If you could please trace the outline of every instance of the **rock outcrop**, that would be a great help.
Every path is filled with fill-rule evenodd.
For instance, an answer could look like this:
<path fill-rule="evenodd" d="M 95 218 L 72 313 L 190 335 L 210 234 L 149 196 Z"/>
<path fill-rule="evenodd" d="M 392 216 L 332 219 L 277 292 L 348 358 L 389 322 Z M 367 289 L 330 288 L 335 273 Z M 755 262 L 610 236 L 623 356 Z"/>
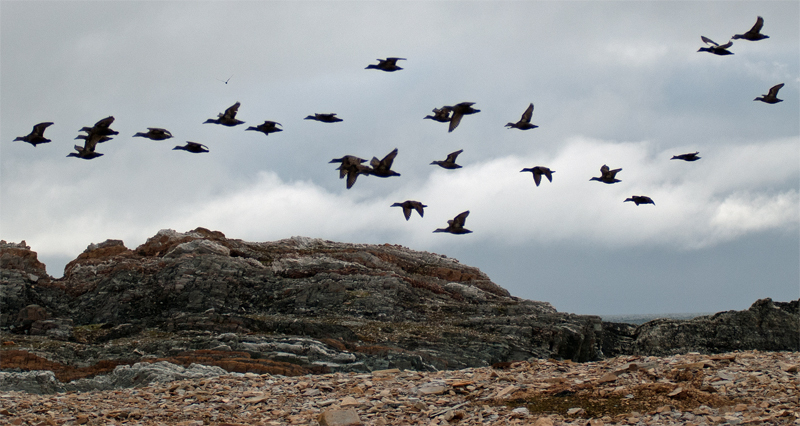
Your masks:
<path fill-rule="evenodd" d="M 661 320 L 637 326 L 601 322 L 600 317 L 559 313 L 548 303 L 515 298 L 479 270 L 447 257 L 397 246 L 341 243 L 303 237 L 260 243 L 226 238 L 223 233 L 200 228 L 186 233 L 163 230 L 132 251 L 117 239 L 90 245 L 79 257 L 67 265 L 62 279 L 51 279 L 26 244 L 0 244 L 2 315 L 0 319 L 5 350 L 28 351 L 64 366 L 80 368 L 106 361 L 106 370 L 143 361 L 166 361 L 185 366 L 196 362 L 240 372 L 271 372 L 288 375 L 333 371 L 366 371 L 391 368 L 427 370 L 475 367 L 531 358 L 551 358 L 587 361 L 624 354 L 671 354 L 685 351 L 714 352 L 739 349 L 798 350 L 798 302 L 783 304 L 764 299 L 747 311 L 722 313 L 692 321 Z M 2 368 L 37 369 L 30 359 L 14 366 L 3 360 Z M 84 376 L 57 372 L 70 380 Z"/>

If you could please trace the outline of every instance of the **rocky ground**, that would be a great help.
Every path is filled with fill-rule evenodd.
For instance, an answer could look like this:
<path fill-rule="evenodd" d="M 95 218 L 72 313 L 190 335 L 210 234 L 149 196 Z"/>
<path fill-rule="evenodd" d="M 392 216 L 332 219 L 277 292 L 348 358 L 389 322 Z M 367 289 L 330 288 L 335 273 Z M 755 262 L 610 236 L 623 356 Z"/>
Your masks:
<path fill-rule="evenodd" d="M 290 377 L 267 374 L 225 374 L 215 377 L 191 378 L 113 390 L 35 395 L 17 391 L 0 392 L 0 423 L 16 425 L 78 425 L 82 424 L 179 425 L 459 425 L 719 425 L 800 425 L 800 382 L 798 378 L 799 353 L 745 351 L 713 355 L 690 354 L 661 357 L 623 356 L 579 364 L 571 361 L 535 360 L 501 364 L 490 367 L 431 372 L 392 369 L 361 373 L 336 373 Z"/>

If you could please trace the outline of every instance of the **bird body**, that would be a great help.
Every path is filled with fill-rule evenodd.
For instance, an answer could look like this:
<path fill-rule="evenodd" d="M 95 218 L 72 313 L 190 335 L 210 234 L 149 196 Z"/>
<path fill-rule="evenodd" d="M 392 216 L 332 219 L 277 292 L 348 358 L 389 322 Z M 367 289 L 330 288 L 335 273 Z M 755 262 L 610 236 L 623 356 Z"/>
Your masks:
<path fill-rule="evenodd" d="M 394 176 L 400 176 L 400 174 L 394 171 L 390 170 L 394 159 L 398 153 L 398 149 L 396 148 L 392 151 L 381 160 L 374 156 L 370 163 L 372 170 L 369 174 L 379 177 L 383 177 L 384 178 Z"/>
<path fill-rule="evenodd" d="M 396 65 L 398 60 L 407 60 L 404 58 L 389 57 L 384 60 L 380 59 L 376 59 L 380 62 L 377 64 L 372 64 L 368 65 L 365 69 L 376 69 L 388 72 L 392 72 L 404 69 Z"/>
<path fill-rule="evenodd" d="M 770 88 L 768 94 L 755 98 L 754 101 L 761 101 L 770 104 L 775 104 L 784 101 L 777 98 L 778 91 L 784 86 L 784 82 L 779 84 L 774 86 Z"/>
<path fill-rule="evenodd" d="M 224 126 L 231 127 L 244 123 L 244 122 L 235 118 L 238 112 L 238 109 L 241 103 L 237 101 L 236 103 L 227 109 L 226 109 L 224 113 L 220 113 L 216 119 L 210 119 L 206 120 L 203 124 L 208 124 L 208 123 L 224 125 Z"/>
<path fill-rule="evenodd" d="M 443 168 L 448 169 L 455 169 L 463 167 L 455 163 L 456 159 L 461 152 L 462 154 L 463 149 L 451 153 L 447 155 L 446 159 L 443 161 L 433 161 L 430 165 L 438 165 Z"/>
<path fill-rule="evenodd" d="M 738 39 L 742 39 L 752 41 L 756 41 L 764 39 L 770 37 L 762 34 L 760 32 L 763 26 L 764 22 L 763 18 L 759 15 L 755 24 L 750 30 L 743 34 L 736 34 L 731 38 L 735 40 Z"/>
<path fill-rule="evenodd" d="M 94 151 L 94 146 L 92 145 L 90 150 L 88 146 L 83 147 L 79 145 L 75 145 L 74 148 L 77 152 L 72 152 L 67 155 L 67 157 L 75 157 L 84 159 L 89 160 L 103 155 L 105 154 L 99 153 Z M 87 140 L 87 146 L 91 143 Z"/>
<path fill-rule="evenodd" d="M 412 210 L 416 210 L 421 218 L 425 214 L 423 209 L 427 206 L 418 201 L 411 200 L 407 200 L 401 203 L 395 203 L 390 207 L 402 207 L 405 218 L 408 221 L 411 215 Z"/>
<path fill-rule="evenodd" d="M 363 174 L 367 175 L 372 173 L 372 168 L 362 165 L 367 160 L 351 155 L 346 155 L 337 159 L 333 159 L 328 163 L 341 163 L 337 170 L 340 170 L 340 179 L 347 176 L 347 189 L 352 188 L 359 174 Z"/>
<path fill-rule="evenodd" d="M 682 160 L 691 162 L 692 161 L 696 161 L 702 158 L 698 156 L 699 152 L 695 152 L 693 153 L 689 153 L 678 155 L 673 156 L 670 160 Z"/>
<path fill-rule="evenodd" d="M 336 117 L 336 113 L 325 113 L 327 114 L 320 113 L 316 113 L 312 116 L 311 114 L 304 119 L 314 120 L 327 123 L 341 122 L 343 119 Z"/>
<path fill-rule="evenodd" d="M 532 115 L 534 108 L 532 102 L 522 115 L 520 120 L 518 122 L 514 123 L 511 122 L 507 123 L 505 127 L 508 127 L 509 129 L 514 128 L 522 130 L 526 130 L 531 129 L 539 127 L 530 123 Z"/>
<path fill-rule="evenodd" d="M 452 111 L 452 116 L 449 122 L 449 128 L 448 132 L 452 132 L 460 123 L 463 116 L 480 112 L 480 110 L 473 108 L 474 102 L 464 102 L 451 106 L 443 107 Z"/>
<path fill-rule="evenodd" d="M 281 124 L 273 121 L 265 121 L 264 123 L 258 126 L 251 126 L 244 130 L 249 131 L 258 131 L 263 133 L 268 136 L 270 133 L 280 132 L 284 130 L 276 127 L 277 126 L 281 126 Z"/>
<path fill-rule="evenodd" d="M 532 168 L 524 168 L 519 172 L 532 172 L 533 176 L 536 186 L 540 185 L 542 174 L 548 179 L 548 181 L 552 182 L 552 173 L 555 173 L 555 171 L 549 169 L 549 168 L 541 166 L 536 166 Z"/>
<path fill-rule="evenodd" d="M 600 170 L 601 170 L 601 177 L 594 177 L 589 180 L 592 181 L 599 181 L 608 184 L 612 184 L 621 181 L 615 178 L 616 174 L 622 170 L 621 168 L 610 170 L 607 165 L 603 165 Z"/>
<path fill-rule="evenodd" d="M 649 197 L 647 196 L 640 196 L 634 195 L 629 198 L 628 198 L 623 202 L 628 202 L 629 201 L 634 202 L 636 206 L 640 205 L 641 204 L 651 204 L 655 205 L 654 201 Z"/>
<path fill-rule="evenodd" d="M 732 46 L 732 41 L 730 41 L 724 45 L 720 45 L 705 36 L 701 36 L 702 41 L 706 43 L 709 47 L 701 47 L 697 52 L 709 52 L 719 56 L 730 55 L 734 53 L 726 50 Z"/>
<path fill-rule="evenodd" d="M 133 135 L 133 137 L 142 137 L 147 138 L 153 140 L 163 140 L 168 139 L 174 137 L 168 130 L 161 128 L 148 128 L 148 132 L 138 132 Z"/>
<path fill-rule="evenodd" d="M 453 219 L 447 221 L 449 225 L 445 228 L 438 228 L 433 231 L 434 233 L 443 232 L 455 234 L 463 234 L 472 233 L 472 231 L 464 228 L 465 221 L 468 215 L 469 215 L 469 211 L 466 211 L 459 214 Z"/>
<path fill-rule="evenodd" d="M 442 122 L 448 122 L 452 120 L 450 115 L 451 111 L 448 107 L 444 107 L 440 109 L 435 107 L 432 111 L 435 115 L 427 115 L 422 119 L 431 119 L 435 121 Z"/>
<path fill-rule="evenodd" d="M 13 141 L 22 141 L 30 143 L 34 148 L 38 144 L 47 143 L 52 141 L 44 137 L 44 133 L 45 129 L 54 123 L 50 122 L 43 122 L 35 125 L 32 130 L 28 135 L 24 136 L 16 137 Z"/>
<path fill-rule="evenodd" d="M 202 144 L 195 142 L 187 141 L 185 146 L 175 146 L 172 150 L 182 150 L 193 153 L 204 153 L 209 152 L 208 147 Z"/>

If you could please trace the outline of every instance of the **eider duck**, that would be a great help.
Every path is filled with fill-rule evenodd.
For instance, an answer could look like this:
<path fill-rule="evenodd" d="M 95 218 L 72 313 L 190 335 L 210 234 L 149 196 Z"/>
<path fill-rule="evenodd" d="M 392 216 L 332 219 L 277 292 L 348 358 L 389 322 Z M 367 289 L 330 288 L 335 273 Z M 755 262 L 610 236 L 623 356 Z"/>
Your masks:
<path fill-rule="evenodd" d="M 224 111 L 226 112 L 218 114 L 218 118 L 214 119 L 210 119 L 206 120 L 203 124 L 207 124 L 208 123 L 224 125 L 224 126 L 231 127 L 244 123 L 244 122 L 235 118 L 239 107 L 241 102 L 237 102 L 233 105 Z"/>
<path fill-rule="evenodd" d="M 634 195 L 629 198 L 625 199 L 624 202 L 632 201 L 637 206 L 641 204 L 651 204 L 655 205 L 654 201 L 649 197 L 647 196 L 640 196 Z"/>
<path fill-rule="evenodd" d="M 172 150 L 182 150 L 193 153 L 204 153 L 209 152 L 208 147 L 202 144 L 195 142 L 187 141 L 185 146 L 175 146 Z"/>
<path fill-rule="evenodd" d="M 755 98 L 754 101 L 761 101 L 770 104 L 775 104 L 784 101 L 777 98 L 778 91 L 784 86 L 784 83 L 781 83 L 770 88 L 768 94 Z"/>
<path fill-rule="evenodd" d="M 311 114 L 304 119 L 310 120 L 314 120 L 326 123 L 330 123 L 339 122 L 343 121 L 343 119 L 336 117 L 336 113 L 316 113 L 312 116 Z"/>
<path fill-rule="evenodd" d="M 751 41 L 756 41 L 764 39 L 769 38 L 769 36 L 761 34 L 760 32 L 763 26 L 764 22 L 763 18 L 759 15 L 755 24 L 750 30 L 743 34 L 737 34 L 732 37 L 732 39 L 743 39 Z"/>
<path fill-rule="evenodd" d="M 418 201 L 411 200 L 407 200 L 401 203 L 395 203 L 390 206 L 393 207 L 402 207 L 405 218 L 408 222 L 412 212 L 412 209 L 417 211 L 421 218 L 424 214 L 423 208 L 427 207 L 427 206 Z"/>
<path fill-rule="evenodd" d="M 556 172 L 546 167 L 540 166 L 536 166 L 532 168 L 524 168 L 519 172 L 532 172 L 534 181 L 537 187 L 540 184 L 542 175 L 544 175 L 548 180 L 548 181 L 552 182 L 552 173 Z"/>
<path fill-rule="evenodd" d="M 673 156 L 670 160 L 680 160 L 689 161 L 689 162 L 698 160 L 703 157 L 698 156 L 699 152 L 695 152 L 693 153 L 689 153 L 678 155 Z"/>
<path fill-rule="evenodd" d="M 373 64 L 368 65 L 365 69 L 376 69 L 388 72 L 392 72 L 404 69 L 396 65 L 398 60 L 407 60 L 404 58 L 389 57 L 384 60 L 380 59 L 376 59 L 380 62 L 377 65 Z"/>
<path fill-rule="evenodd" d="M 480 112 L 480 110 L 473 108 L 474 102 L 463 102 L 453 106 L 449 106 L 443 107 L 452 111 L 452 116 L 450 121 L 449 128 L 448 132 L 452 132 L 459 124 L 463 116 Z"/>
<path fill-rule="evenodd" d="M 592 181 L 599 181 L 608 184 L 612 184 L 621 181 L 615 178 L 616 174 L 622 170 L 621 168 L 610 170 L 607 165 L 603 165 L 600 170 L 602 175 L 599 177 L 594 177 L 589 180 Z"/>
<path fill-rule="evenodd" d="M 394 176 L 400 176 L 400 174 L 394 171 L 390 170 L 394 159 L 398 153 L 398 149 L 396 148 L 388 154 L 382 159 L 380 161 L 377 157 L 373 157 L 370 163 L 372 170 L 370 174 L 375 176 L 384 178 Z"/>
<path fill-rule="evenodd" d="M 462 154 L 463 149 L 451 153 L 447 155 L 446 159 L 443 161 L 433 161 L 430 165 L 438 165 L 443 168 L 448 169 L 455 169 L 463 167 L 455 163 L 456 159 L 461 152 Z"/>
<path fill-rule="evenodd" d="M 439 232 L 443 232 L 455 234 L 463 234 L 472 233 L 472 231 L 464 228 L 465 221 L 468 215 L 469 215 L 469 211 L 466 211 L 459 214 L 452 220 L 447 220 L 448 224 L 447 228 L 439 228 L 432 231 L 435 233 Z"/>
<path fill-rule="evenodd" d="M 280 132 L 284 130 L 276 127 L 277 126 L 281 126 L 281 124 L 273 121 L 265 121 L 264 123 L 258 126 L 251 126 L 244 130 L 249 131 L 258 131 L 263 133 L 268 136 L 271 133 Z"/>
<path fill-rule="evenodd" d="M 148 128 L 148 132 L 138 132 L 133 135 L 133 137 L 141 137 L 148 138 L 152 140 L 163 140 L 168 139 L 174 137 L 168 130 L 161 128 Z"/>
<path fill-rule="evenodd" d="M 507 123 L 505 127 L 508 127 L 509 129 L 514 128 L 522 130 L 526 130 L 531 129 L 539 127 L 530 123 L 532 115 L 534 108 L 532 102 L 522 115 L 520 120 L 518 122 L 514 123 L 511 122 Z"/>
<path fill-rule="evenodd" d="M 431 119 L 435 121 L 442 122 L 448 122 L 452 119 L 450 115 L 451 111 L 448 107 L 444 107 L 440 109 L 435 107 L 432 111 L 435 115 L 427 115 L 422 119 Z"/>
<path fill-rule="evenodd" d="M 44 132 L 46 128 L 55 123 L 52 122 L 43 122 L 38 124 L 34 125 L 32 131 L 28 135 L 24 136 L 16 137 L 13 141 L 22 141 L 30 143 L 31 145 L 35 147 L 39 144 L 52 142 L 51 140 L 44 137 Z"/>
<path fill-rule="evenodd" d="M 697 52 L 703 52 L 703 51 L 712 53 L 716 55 L 730 55 L 734 53 L 726 50 L 732 46 L 732 40 L 723 45 L 719 45 L 712 40 L 702 35 L 701 38 L 710 47 L 701 47 Z"/>

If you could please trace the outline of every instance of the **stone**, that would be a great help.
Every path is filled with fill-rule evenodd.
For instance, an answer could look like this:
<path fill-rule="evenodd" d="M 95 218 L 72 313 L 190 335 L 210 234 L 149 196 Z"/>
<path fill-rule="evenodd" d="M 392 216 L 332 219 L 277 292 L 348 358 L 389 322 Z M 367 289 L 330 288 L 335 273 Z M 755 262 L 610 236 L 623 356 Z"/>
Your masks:
<path fill-rule="evenodd" d="M 317 420 L 321 426 L 349 426 L 362 424 L 360 419 L 356 411 L 352 409 L 346 410 L 325 410 L 318 416 Z"/>

